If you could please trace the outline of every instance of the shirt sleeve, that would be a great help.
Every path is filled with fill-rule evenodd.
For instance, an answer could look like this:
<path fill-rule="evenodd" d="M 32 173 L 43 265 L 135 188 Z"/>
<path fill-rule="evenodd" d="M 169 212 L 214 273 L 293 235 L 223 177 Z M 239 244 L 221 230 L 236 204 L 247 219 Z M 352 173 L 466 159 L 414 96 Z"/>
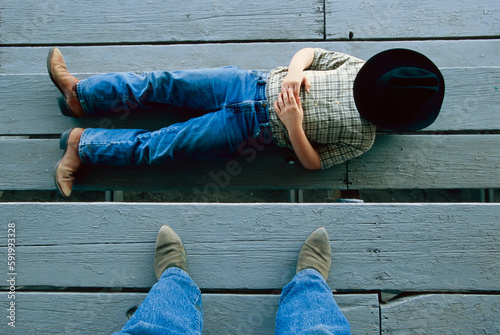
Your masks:
<path fill-rule="evenodd" d="M 342 143 L 335 143 L 333 144 L 323 144 L 315 145 L 315 148 L 318 152 L 320 159 L 322 169 L 326 169 L 331 167 L 335 165 L 343 163 L 360 155 L 367 151 L 348 144 Z"/>
<path fill-rule="evenodd" d="M 348 60 L 353 57 L 343 53 L 331 51 L 319 48 L 314 48 L 314 58 L 312 63 L 309 69 L 312 70 L 317 70 L 322 71 L 329 70 L 333 70 L 343 65 Z"/>

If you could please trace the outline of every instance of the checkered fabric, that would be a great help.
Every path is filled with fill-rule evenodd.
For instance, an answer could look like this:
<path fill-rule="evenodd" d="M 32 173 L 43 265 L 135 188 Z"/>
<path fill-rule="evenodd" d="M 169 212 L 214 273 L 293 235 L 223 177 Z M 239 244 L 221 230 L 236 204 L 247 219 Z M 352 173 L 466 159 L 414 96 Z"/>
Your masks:
<path fill-rule="evenodd" d="M 356 108 L 353 96 L 353 84 L 357 73 L 365 62 L 349 55 L 317 48 L 312 65 L 305 73 L 312 85 L 309 94 L 302 89 L 300 95 L 304 112 L 303 125 L 304 132 L 314 148 L 318 151 L 323 169 L 339 164 L 358 156 L 370 149 L 375 139 L 376 127 L 361 116 Z M 287 130 L 274 110 L 273 102 L 277 100 L 283 80 L 288 72 L 288 67 L 277 67 L 270 72 L 266 89 L 269 102 L 271 127 L 276 145 L 292 148 Z"/>

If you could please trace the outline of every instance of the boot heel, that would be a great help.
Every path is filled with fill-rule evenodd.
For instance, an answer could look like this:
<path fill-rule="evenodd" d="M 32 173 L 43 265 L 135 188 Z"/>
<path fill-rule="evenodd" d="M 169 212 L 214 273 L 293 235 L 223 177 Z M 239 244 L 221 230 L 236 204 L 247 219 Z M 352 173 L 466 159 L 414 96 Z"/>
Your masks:
<path fill-rule="evenodd" d="M 64 116 L 70 117 L 74 117 L 74 115 L 73 113 L 67 104 L 66 101 L 65 97 L 59 97 L 58 100 L 59 109 Z"/>
<path fill-rule="evenodd" d="M 66 150 L 67 146 L 68 146 L 69 136 L 71 132 L 74 128 L 71 129 L 63 133 L 60 138 L 60 149 Z"/>

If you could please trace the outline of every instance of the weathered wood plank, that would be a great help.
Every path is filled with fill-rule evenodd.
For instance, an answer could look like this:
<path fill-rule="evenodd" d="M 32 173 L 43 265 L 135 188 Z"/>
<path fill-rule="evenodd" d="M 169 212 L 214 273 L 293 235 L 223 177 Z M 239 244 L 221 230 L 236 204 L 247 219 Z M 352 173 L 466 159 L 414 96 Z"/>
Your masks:
<path fill-rule="evenodd" d="M 382 332 L 390 334 L 396 333 L 413 334 L 500 334 L 500 295 L 464 295 L 460 294 L 444 295 L 430 295 L 413 296 L 393 301 L 386 305 L 381 305 L 382 321 Z"/>
<path fill-rule="evenodd" d="M 127 321 L 126 313 L 130 309 L 140 304 L 147 294 L 141 293 L 77 293 L 21 292 L 16 295 L 17 319 L 15 329 L 7 326 L 6 322 L 1 323 L 0 328 L 11 334 L 86 334 L 90 333 L 109 334 L 120 329 Z M 273 334 L 275 318 L 280 295 L 202 294 L 204 321 L 203 334 Z M 349 320 L 354 334 L 380 334 L 378 300 L 376 294 L 334 295 L 342 311 Z M 5 312 L 7 306 L 6 299 L 2 299 L 0 305 Z"/>
<path fill-rule="evenodd" d="M 397 41 L 384 41 L 372 42 L 368 41 L 332 42 L 297 42 L 200 44 L 148 45 L 100 46 L 61 47 L 69 68 L 73 73 L 101 73 L 123 71 L 142 72 L 146 71 L 202 68 L 235 65 L 247 69 L 269 70 L 277 66 L 288 65 L 295 52 L 304 47 L 318 47 L 349 54 L 366 60 L 377 53 L 392 48 L 409 48 L 427 55 L 439 67 L 475 67 L 498 66 L 497 54 L 500 47 L 500 40 L 465 40 Z M 49 47 L 0 47 L 0 74 L 46 74 L 46 65 L 45 61 Z"/>
<path fill-rule="evenodd" d="M 252 154 L 239 155 L 228 161 L 181 161 L 155 166 L 126 167 L 86 166 L 75 185 L 76 190 L 145 190 L 190 189 L 200 196 L 193 201 L 205 201 L 222 189 L 346 189 L 346 165 L 342 164 L 323 171 L 307 171 L 298 162 L 291 166 L 286 160 L 294 157 L 291 150 L 275 148 L 260 151 L 249 146 Z M 370 151 L 348 163 L 348 180 L 352 189 L 389 188 L 399 189 L 412 188 L 499 188 L 500 177 L 498 144 L 500 140 L 500 135 L 379 135 Z M 0 190 L 54 190 L 53 173 L 56 162 L 62 157 L 63 152 L 58 149 L 58 140 L 4 140 L 0 141 L 0 155 L 5 158 L 0 161 Z"/>
<path fill-rule="evenodd" d="M 349 163 L 348 181 L 352 189 L 407 188 L 489 188 L 491 184 L 494 184 L 493 188 L 498 187 L 497 183 L 500 179 L 500 153 L 498 144 L 500 140 L 499 135 L 444 135 L 424 136 L 416 135 L 400 136 L 380 135 L 372 148 L 368 152 Z"/>
<path fill-rule="evenodd" d="M 4 0 L 1 5 L 2 15 L 2 27 L 0 38 L 1 44 L 66 44 L 135 43 L 197 41 L 324 39 L 324 24 L 323 1 L 311 0 L 306 1 L 290 0 L 285 7 L 278 1 L 261 1 L 257 2 L 212 0 L 185 0 L 180 7 L 176 1 L 157 1 L 139 2 L 132 0 L 123 0 L 119 2 L 104 2 L 97 0 L 78 2 L 67 0 L 52 0 L 44 1 L 26 0 L 21 4 L 15 0 Z M 92 24 L 88 23 L 91 16 Z"/>
<path fill-rule="evenodd" d="M 47 75 L 0 75 L 0 94 L 2 101 L 0 108 L 0 117 L 7 122 L 0 123 L 0 135 L 55 134 L 60 133 L 72 127 L 131 128 L 157 129 L 177 121 L 184 121 L 188 115 L 184 114 L 180 116 L 174 112 L 161 115 L 157 113 L 124 113 L 103 118 L 75 119 L 63 117 L 58 108 L 56 99 L 60 94 L 50 81 Z M 500 96 L 497 85 L 500 80 L 500 67 L 479 67 L 477 68 L 444 68 L 443 73 L 446 81 L 447 91 L 440 116 L 428 130 L 442 131 L 455 130 L 500 130 L 500 120 L 497 116 L 500 103 Z M 89 74 L 80 76 L 84 78 Z"/>
<path fill-rule="evenodd" d="M 483 0 L 471 2 L 465 2 L 458 0 L 447 0 L 438 2 L 431 0 L 417 0 L 410 4 L 403 0 L 396 1 L 392 0 L 371 1 L 361 0 L 347 0 L 343 1 L 326 1 L 326 39 L 351 38 L 350 31 L 354 39 L 366 39 L 399 38 L 403 39 L 414 38 L 460 37 L 481 36 L 498 36 L 500 29 L 500 14 L 498 10 L 498 3 L 494 0 Z"/>
<path fill-rule="evenodd" d="M 500 81 L 500 67 L 486 68 L 478 68 L 442 69 L 446 85 L 446 92 L 440 114 L 434 123 L 429 127 L 424 130 L 429 131 L 437 131 L 458 130 L 462 131 L 479 130 L 500 130 L 500 122 L 498 117 L 500 102 L 500 96 L 498 88 L 498 84 Z"/>
<path fill-rule="evenodd" d="M 346 163 L 323 171 L 312 171 L 304 169 L 298 162 L 291 165 L 289 160 L 296 158 L 290 149 L 273 148 L 262 151 L 263 147 L 249 143 L 242 154 L 236 154 L 233 159 L 225 161 L 178 161 L 155 166 L 123 167 L 85 166 L 74 189 L 87 190 L 155 190 L 176 189 L 193 190 L 196 197 L 193 201 L 206 201 L 223 189 L 269 189 L 320 188 L 345 189 Z M 55 190 L 53 173 L 56 164 L 63 154 L 58 145 L 58 140 L 0 140 L 0 151 L 0 185 L 0 190 Z"/>
<path fill-rule="evenodd" d="M 333 256 L 333 265 L 329 283 L 332 289 L 359 290 L 432 291 L 438 292 L 498 291 L 500 272 L 500 232 L 497 225 L 500 220 L 500 206 L 496 204 L 270 204 L 241 205 L 203 204 L 43 204 L 0 204 L 0 239 L 6 240 L 7 223 L 16 223 L 16 252 L 20 261 L 16 268 L 18 285 L 24 286 L 145 287 L 151 287 L 156 280 L 152 268 L 152 262 L 157 231 L 162 224 L 170 224 L 183 240 L 189 256 L 188 263 L 189 272 L 195 282 L 203 289 L 281 289 L 294 275 L 297 256 L 305 238 L 317 227 L 325 226 L 330 233 Z M 0 249 L 0 257 L 7 259 L 5 247 Z"/>
<path fill-rule="evenodd" d="M 138 3 L 131 0 L 104 4 L 95 0 L 78 3 L 66 1 L 27 1 L 21 6 L 12 0 L 2 4 L 2 30 L 0 39 L 4 44 L 107 43 L 247 40 L 320 39 L 325 38 L 324 23 L 324 3 L 316 1 L 289 1 L 285 8 L 277 2 L 260 2 L 256 3 L 217 1 L 191 1 L 180 7 L 173 3 L 154 2 Z M 387 1 L 367 2 L 358 1 L 326 2 L 326 38 L 349 39 L 349 32 L 353 32 L 354 38 L 416 38 L 443 37 L 498 36 L 499 15 L 494 0 L 483 0 L 479 3 L 465 3 L 455 0 L 436 3 L 429 0 L 421 0 L 411 6 L 402 1 L 396 3 Z M 93 16 L 93 25 L 88 25 L 86 19 Z M 69 24 L 74 29 L 66 29 Z"/>

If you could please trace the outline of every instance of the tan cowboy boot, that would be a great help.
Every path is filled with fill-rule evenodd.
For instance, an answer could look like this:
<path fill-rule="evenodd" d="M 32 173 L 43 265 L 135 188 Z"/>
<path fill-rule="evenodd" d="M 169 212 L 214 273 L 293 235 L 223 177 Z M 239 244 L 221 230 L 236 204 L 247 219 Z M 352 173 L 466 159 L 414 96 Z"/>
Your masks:
<path fill-rule="evenodd" d="M 83 164 L 79 156 L 78 151 L 79 140 L 80 140 L 83 130 L 82 128 L 74 128 L 61 136 L 61 148 L 66 149 L 63 158 L 57 163 L 54 175 L 55 183 L 57 188 L 63 197 L 68 198 L 71 194 L 75 179 L 78 172 Z"/>
<path fill-rule="evenodd" d="M 327 280 L 330 271 L 331 261 L 331 252 L 328 233 L 325 228 L 322 227 L 317 229 L 305 240 L 298 257 L 296 272 L 306 269 L 315 269 Z"/>
<path fill-rule="evenodd" d="M 53 83 L 60 91 L 65 98 L 60 100 L 60 105 L 61 111 L 65 116 L 80 117 L 85 116 L 76 91 L 78 80 L 77 78 L 70 74 L 64 61 L 62 54 L 58 48 L 52 48 L 49 53 L 47 60 L 47 67 L 49 75 Z"/>
<path fill-rule="evenodd" d="M 179 268 L 187 272 L 187 257 L 185 249 L 180 238 L 170 226 L 164 224 L 160 229 L 157 238 L 155 249 L 154 268 L 157 279 L 159 279 L 164 271 L 168 268 L 173 267 Z"/>

